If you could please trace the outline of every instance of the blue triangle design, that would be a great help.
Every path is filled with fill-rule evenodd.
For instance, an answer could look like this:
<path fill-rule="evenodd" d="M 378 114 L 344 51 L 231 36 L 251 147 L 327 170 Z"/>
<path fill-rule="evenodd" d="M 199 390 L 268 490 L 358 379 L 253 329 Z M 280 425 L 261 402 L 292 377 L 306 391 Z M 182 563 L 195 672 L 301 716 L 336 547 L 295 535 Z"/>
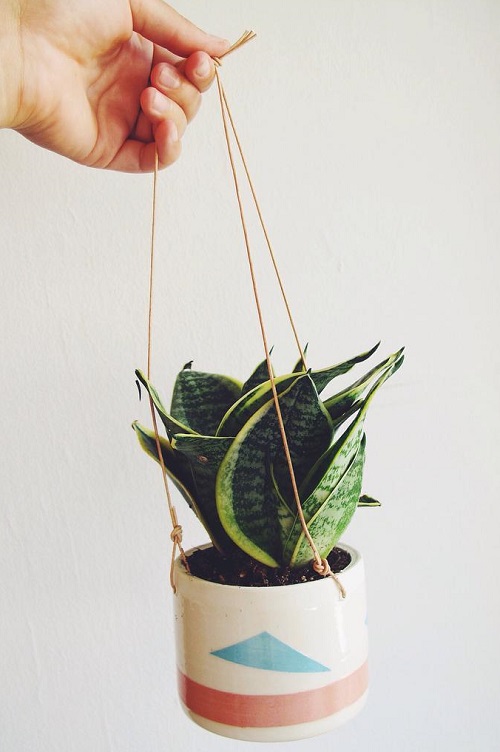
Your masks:
<path fill-rule="evenodd" d="M 222 649 L 214 651 L 211 654 L 221 659 L 241 665 L 265 670 L 292 673 L 314 673 L 331 671 L 328 668 L 299 652 L 265 631 L 255 636 Z"/>

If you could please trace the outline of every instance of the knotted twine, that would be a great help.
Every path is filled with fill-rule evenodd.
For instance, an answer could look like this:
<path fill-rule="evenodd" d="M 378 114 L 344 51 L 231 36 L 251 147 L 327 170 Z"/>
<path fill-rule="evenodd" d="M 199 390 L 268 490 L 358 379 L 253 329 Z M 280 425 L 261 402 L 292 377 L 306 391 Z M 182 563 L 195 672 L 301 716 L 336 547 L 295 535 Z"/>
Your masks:
<path fill-rule="evenodd" d="M 336 583 L 342 598 L 346 598 L 346 592 L 338 577 L 332 570 L 327 559 L 322 558 L 309 531 L 304 515 L 299 494 L 270 356 L 270 351 L 263 317 L 243 204 L 231 141 L 230 128 L 233 135 L 265 240 L 282 298 L 304 371 L 307 370 L 304 351 L 302 349 L 275 256 L 240 141 L 219 72 L 222 59 L 257 36 L 251 31 L 247 31 L 222 55 L 213 58 L 224 133 L 239 211 L 252 287 L 267 367 L 280 433 L 298 515 L 304 535 L 313 553 L 313 570 L 323 577 L 331 577 Z M 150 406 L 156 443 L 172 525 L 171 539 L 173 543 L 170 572 L 170 583 L 175 593 L 174 570 L 175 553 L 178 548 L 181 558 L 189 573 L 188 561 L 182 546 L 182 528 L 178 522 L 176 511 L 171 498 L 166 468 L 163 459 L 153 400 L 150 395 Z M 158 154 L 156 150 L 155 157 L 153 184 L 151 240 L 150 259 L 147 375 L 150 380 L 151 359 L 153 279 L 154 267 L 158 165 Z"/>

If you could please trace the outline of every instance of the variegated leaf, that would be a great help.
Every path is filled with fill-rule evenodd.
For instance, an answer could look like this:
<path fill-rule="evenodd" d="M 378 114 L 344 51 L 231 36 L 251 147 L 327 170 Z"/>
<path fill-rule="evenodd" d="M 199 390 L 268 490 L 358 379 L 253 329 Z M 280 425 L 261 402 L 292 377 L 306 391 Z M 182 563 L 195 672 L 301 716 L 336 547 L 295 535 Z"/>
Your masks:
<path fill-rule="evenodd" d="M 202 469 L 205 474 L 208 473 L 215 476 L 224 457 L 233 441 L 232 437 L 223 437 L 205 436 L 194 434 L 176 434 L 172 440 L 172 445 L 175 451 L 183 454 L 189 461 Z"/>
<path fill-rule="evenodd" d="M 358 507 L 381 507 L 381 502 L 371 497 L 366 495 L 362 495 L 359 499 L 358 503 Z"/>
<path fill-rule="evenodd" d="M 319 397 L 310 373 L 306 373 L 295 390 L 295 403 L 290 408 L 284 425 L 287 438 L 287 442 L 296 482 L 299 487 L 310 468 L 320 458 L 330 445 L 333 437 L 333 429 L 332 422 Z M 294 496 L 289 467 L 282 444 L 279 444 L 272 464 L 274 480 L 282 495 L 292 507 L 295 505 Z"/>
<path fill-rule="evenodd" d="M 184 368 L 178 375 L 175 382 L 171 406 L 171 414 L 179 423 L 189 426 L 190 430 L 206 436 L 215 434 L 222 418 L 230 407 L 240 396 L 242 383 L 224 375 L 194 371 L 189 368 Z"/>
<path fill-rule="evenodd" d="M 174 454 L 181 457 L 188 466 L 194 498 L 204 517 L 205 525 L 209 531 L 212 540 L 216 540 L 220 549 L 227 554 L 234 550 L 234 545 L 222 527 L 216 507 L 215 490 L 216 476 L 222 461 L 232 443 L 233 439 L 189 434 L 176 434 L 172 440 Z"/>
<path fill-rule="evenodd" d="M 221 521 L 228 534 L 240 548 L 253 558 L 269 566 L 278 566 L 281 556 L 281 533 L 277 513 L 277 498 L 268 475 L 264 470 L 272 461 L 281 442 L 281 436 L 273 399 L 268 401 L 253 414 L 236 437 L 222 462 L 216 481 L 216 504 Z M 295 377 L 294 381 L 281 396 L 280 403 L 283 419 L 287 421 L 289 411 L 296 402 L 296 396 L 302 381 L 309 376 L 304 374 Z"/>
<path fill-rule="evenodd" d="M 378 343 L 368 351 L 336 365 L 320 370 L 312 371 L 311 375 L 318 391 L 318 393 L 321 393 L 335 377 L 339 376 L 348 372 L 357 364 L 369 359 L 379 347 L 380 343 Z"/>
<path fill-rule="evenodd" d="M 267 359 L 264 359 L 255 369 L 251 375 L 243 385 L 240 396 L 242 396 L 253 390 L 264 382 L 269 381 L 269 371 Z M 271 355 L 273 348 L 270 348 L 269 354 Z M 273 377 L 274 375 L 274 369 L 273 371 Z"/>
<path fill-rule="evenodd" d="M 270 380 L 267 380 L 245 394 L 231 407 L 223 418 L 216 434 L 220 436 L 232 436 L 237 434 L 252 415 L 272 397 L 272 386 Z M 369 351 L 337 365 L 317 371 L 309 371 L 310 375 L 319 394 L 335 377 L 347 372 L 356 364 L 370 357 L 376 351 L 378 344 Z M 275 379 L 275 384 L 278 395 L 289 387 L 296 377 L 298 372 L 280 376 Z"/>
<path fill-rule="evenodd" d="M 136 375 L 139 380 L 147 390 L 152 400 L 158 414 L 169 436 L 171 436 L 176 433 L 195 433 L 190 427 L 182 423 L 169 414 L 164 407 L 156 389 L 147 378 L 141 370 L 135 370 Z"/>
<path fill-rule="evenodd" d="M 352 408 L 366 391 L 377 375 L 397 361 L 401 356 L 404 350 L 400 350 L 382 361 L 374 367 L 366 374 L 355 382 L 342 391 L 326 400 L 324 404 L 334 423 L 340 419 L 343 421 L 345 415 L 350 412 Z"/>
<path fill-rule="evenodd" d="M 168 476 L 204 525 L 204 520 L 196 503 L 191 473 L 189 465 L 181 455 L 176 455 L 169 441 L 163 437 L 159 437 L 161 452 L 164 465 Z M 144 427 L 136 420 L 132 425 L 142 449 L 152 458 L 160 464 L 156 438 L 154 432 Z"/>
<path fill-rule="evenodd" d="M 294 373 L 306 372 L 308 370 L 305 362 L 304 361 L 307 355 L 308 345 L 308 342 L 303 349 L 304 360 L 301 356 L 296 363 L 292 371 Z"/>
<path fill-rule="evenodd" d="M 272 387 L 269 380 L 253 388 L 253 389 L 240 397 L 231 407 L 223 418 L 217 430 L 216 435 L 221 436 L 236 436 L 252 416 L 264 405 L 272 398 Z M 278 395 L 290 387 L 296 379 L 298 374 L 288 374 L 276 378 L 275 384 Z"/>
<path fill-rule="evenodd" d="M 314 517 L 341 480 L 358 452 L 363 435 L 364 422 L 368 408 L 376 392 L 382 385 L 401 365 L 404 356 L 400 355 L 399 359 L 390 365 L 379 377 L 364 400 L 357 416 L 341 437 L 328 449 L 311 470 L 299 490 L 304 516 L 307 523 Z M 301 534 L 300 520 L 297 518 L 288 543 L 284 551 L 285 561 L 292 557 L 295 542 Z"/>
<path fill-rule="evenodd" d="M 308 530 L 321 557 L 326 558 L 338 541 L 351 519 L 356 509 L 361 489 L 365 452 L 365 440 L 363 436 L 358 450 L 342 478 L 335 488 L 315 514 L 308 522 Z M 290 564 L 293 568 L 307 565 L 313 558 L 312 549 L 301 527 L 298 538 L 294 540 L 295 545 L 290 560 Z"/>
<path fill-rule="evenodd" d="M 272 489 L 277 501 L 277 513 L 280 529 L 280 536 L 282 548 L 283 549 L 289 536 L 296 517 L 296 504 L 292 508 L 284 498 L 276 482 L 273 471 L 273 466 L 271 465 L 269 469 L 271 484 L 272 482 Z"/>

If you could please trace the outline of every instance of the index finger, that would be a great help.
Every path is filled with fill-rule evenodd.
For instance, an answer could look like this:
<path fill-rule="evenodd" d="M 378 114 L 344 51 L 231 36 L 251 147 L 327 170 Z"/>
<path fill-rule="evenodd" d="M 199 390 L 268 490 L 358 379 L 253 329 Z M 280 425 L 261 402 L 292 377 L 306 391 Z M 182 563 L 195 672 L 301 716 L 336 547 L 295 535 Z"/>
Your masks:
<path fill-rule="evenodd" d="M 131 0 L 130 5 L 132 13 L 134 30 L 145 38 L 181 57 L 187 57 L 193 52 L 202 50 L 213 56 L 221 55 L 230 46 L 228 41 L 208 34 L 200 29 L 187 19 L 161 0 Z"/>

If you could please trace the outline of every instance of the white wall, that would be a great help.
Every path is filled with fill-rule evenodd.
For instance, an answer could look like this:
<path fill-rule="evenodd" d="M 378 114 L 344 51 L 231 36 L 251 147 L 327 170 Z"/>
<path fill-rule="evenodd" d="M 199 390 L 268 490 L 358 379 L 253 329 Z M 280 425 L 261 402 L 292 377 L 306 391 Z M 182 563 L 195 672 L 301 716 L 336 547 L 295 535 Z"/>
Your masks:
<path fill-rule="evenodd" d="M 371 698 L 361 717 L 332 735 L 294 744 L 305 752 L 433 752 L 487 752 L 499 748 L 498 663 L 499 390 L 498 303 L 500 212 L 500 4 L 495 0 L 318 0 L 311 2 L 292 0 L 181 0 L 176 7 L 208 29 L 235 39 L 246 28 L 255 28 L 259 38 L 224 64 L 223 75 L 303 339 L 309 341 L 310 363 L 320 367 L 356 353 L 382 338 L 385 353 L 407 344 L 405 368 L 382 390 L 369 414 L 365 489 L 384 501 L 381 510 L 361 510 L 346 537 L 363 550 L 368 566 L 371 646 Z M 3 131 L 0 136 L 1 297 L 0 356 L 0 749 L 5 752 L 221 752 L 239 745 L 201 732 L 184 718 L 176 699 L 168 571 L 171 541 L 160 476 L 138 449 L 129 424 L 135 418 L 147 419 L 146 405 L 137 402 L 133 368 L 145 366 L 150 178 L 85 170 Z M 181 364 L 193 358 L 197 367 L 245 376 L 262 357 L 214 90 L 185 138 L 183 158 L 161 178 L 154 380 L 165 393 Z M 296 357 L 283 320 L 268 314 L 278 369 Z M 179 499 L 187 546 L 205 538 Z M 267 309 L 277 304 L 271 286 L 263 284 Z"/>

